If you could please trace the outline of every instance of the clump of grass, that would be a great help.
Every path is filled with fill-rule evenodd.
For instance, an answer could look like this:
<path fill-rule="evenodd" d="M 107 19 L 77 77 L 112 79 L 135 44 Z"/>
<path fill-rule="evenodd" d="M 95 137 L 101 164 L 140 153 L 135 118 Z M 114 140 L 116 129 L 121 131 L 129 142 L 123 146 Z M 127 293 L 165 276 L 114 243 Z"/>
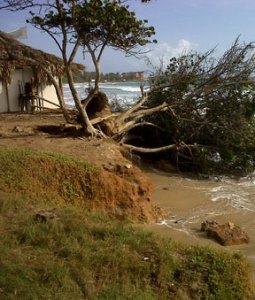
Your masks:
<path fill-rule="evenodd" d="M 66 155 L 55 153 L 39 152 L 28 149 L 12 149 L 0 148 L 0 190 L 7 192 L 14 192 L 29 195 L 32 197 L 42 197 L 48 200 L 70 204 L 76 204 L 86 207 L 87 200 L 95 198 L 96 194 L 93 190 L 92 179 L 97 177 L 97 169 L 92 165 L 83 161 L 75 159 Z"/>
<path fill-rule="evenodd" d="M 183 247 L 179 246 L 179 252 L 183 258 L 175 274 L 175 278 L 180 280 L 187 284 L 191 283 L 189 290 L 190 295 L 195 299 L 252 299 L 254 295 L 252 291 L 248 265 L 240 253 L 231 254 L 224 251 L 217 250 L 209 247 Z"/>
<path fill-rule="evenodd" d="M 106 216 L 92 214 L 72 208 L 55 207 L 56 218 L 44 223 L 35 220 L 34 215 L 44 204 L 44 200 L 39 198 L 35 201 L 22 196 L 0 193 L 0 212 L 1 232 L 0 250 L 1 254 L 0 265 L 0 299 L 147 299 L 239 299 L 252 299 L 251 285 L 246 263 L 242 257 L 206 248 L 192 247 L 184 247 L 168 239 L 160 238 L 148 232 L 135 229 L 127 222 L 112 221 Z"/>

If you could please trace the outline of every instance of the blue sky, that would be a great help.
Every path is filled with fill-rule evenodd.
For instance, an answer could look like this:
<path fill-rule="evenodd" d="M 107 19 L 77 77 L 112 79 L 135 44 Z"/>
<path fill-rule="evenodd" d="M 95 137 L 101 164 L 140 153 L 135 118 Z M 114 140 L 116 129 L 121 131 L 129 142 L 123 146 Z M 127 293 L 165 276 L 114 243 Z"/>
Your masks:
<path fill-rule="evenodd" d="M 152 0 L 147 4 L 141 4 L 139 0 L 130 0 L 131 9 L 135 11 L 138 18 L 149 20 L 149 24 L 155 27 L 156 31 L 155 37 L 158 41 L 158 45 L 148 45 L 143 50 L 151 50 L 147 55 L 154 67 L 162 61 L 166 64 L 172 56 L 179 55 L 185 51 L 194 50 L 200 52 L 204 52 L 216 46 L 217 48 L 216 56 L 220 55 L 231 46 L 237 36 L 240 35 L 241 41 L 250 42 L 255 40 L 255 0 Z M 103 72 L 119 72 L 145 70 L 149 69 L 144 60 L 131 57 L 125 57 L 122 53 L 107 49 L 102 59 L 101 68 Z M 28 25 L 28 39 L 21 42 L 50 53 L 60 55 L 56 47 L 50 38 L 46 35 Z M 25 21 L 26 17 L 24 13 L 11 13 L 6 11 L 0 10 L 0 30 L 8 32 L 26 25 Z M 84 60 L 81 52 L 79 52 L 75 61 L 86 65 L 88 70 L 94 70 L 91 63 L 88 58 Z"/>

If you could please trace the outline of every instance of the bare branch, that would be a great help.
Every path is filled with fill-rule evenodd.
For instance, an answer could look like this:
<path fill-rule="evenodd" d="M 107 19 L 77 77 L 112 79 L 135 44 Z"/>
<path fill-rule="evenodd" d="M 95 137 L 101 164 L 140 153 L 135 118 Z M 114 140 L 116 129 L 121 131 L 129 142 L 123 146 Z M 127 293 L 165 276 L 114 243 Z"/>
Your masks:
<path fill-rule="evenodd" d="M 114 114 L 108 115 L 109 116 L 95 118 L 90 120 L 92 125 L 95 125 L 104 121 L 117 117 L 119 114 L 115 113 Z"/>
<path fill-rule="evenodd" d="M 130 113 L 130 118 L 133 119 L 139 119 L 145 116 L 151 115 L 152 114 L 156 112 L 168 110 L 169 108 L 169 104 L 168 104 L 165 102 L 155 107 L 148 109 L 143 109 L 138 111 L 131 114 Z"/>
<path fill-rule="evenodd" d="M 189 145 L 184 144 L 186 145 L 171 144 L 169 145 L 156 148 L 149 148 L 139 147 L 124 143 L 124 144 L 121 145 L 126 149 L 131 150 L 129 151 L 134 151 L 142 153 L 154 153 L 166 151 L 171 150 L 179 150 L 182 148 L 187 148 L 185 147 L 194 148 L 203 147 L 200 145 L 193 145 L 195 144 Z"/>
<path fill-rule="evenodd" d="M 164 131 L 164 129 L 152 123 L 148 122 L 143 122 L 137 123 L 134 121 L 132 122 L 124 123 L 123 126 L 118 128 L 119 129 L 117 134 L 114 135 L 113 138 L 117 138 L 119 136 L 124 133 L 126 133 L 135 128 L 145 126 L 151 126 L 156 128 L 161 131 Z"/>
<path fill-rule="evenodd" d="M 72 53 L 70 55 L 68 62 L 69 65 L 72 63 L 78 50 L 80 46 L 80 38 L 77 38 L 77 40 L 74 47 L 73 48 Z"/>
<path fill-rule="evenodd" d="M 148 96 L 144 96 L 146 97 L 141 98 L 137 103 L 125 112 L 119 116 L 118 120 L 116 121 L 122 121 L 129 117 L 130 114 L 138 109 L 148 100 Z"/>

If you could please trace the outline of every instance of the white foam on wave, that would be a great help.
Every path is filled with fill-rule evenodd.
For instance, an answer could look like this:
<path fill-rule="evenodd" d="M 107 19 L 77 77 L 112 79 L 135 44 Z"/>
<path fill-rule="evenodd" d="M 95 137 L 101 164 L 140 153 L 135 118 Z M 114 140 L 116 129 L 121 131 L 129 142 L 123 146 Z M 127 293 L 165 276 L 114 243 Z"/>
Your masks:
<path fill-rule="evenodd" d="M 219 195 L 213 196 L 211 197 L 211 201 L 215 202 L 223 200 L 229 200 L 233 199 L 233 197 L 237 196 L 233 194 L 223 193 L 221 194 L 217 194 Z"/>
<path fill-rule="evenodd" d="M 192 224 L 200 223 L 201 221 L 201 216 L 207 217 L 216 216 L 224 214 L 224 212 L 207 211 L 206 210 L 202 211 L 197 215 L 197 214 L 192 216 L 186 217 L 179 219 L 174 218 L 168 219 L 164 219 L 157 223 L 156 224 L 160 226 L 164 226 L 170 229 L 177 231 L 182 232 L 196 239 L 197 238 L 190 226 Z"/>
<path fill-rule="evenodd" d="M 209 191 L 213 193 L 215 192 L 218 192 L 224 190 L 224 186 L 218 186 L 213 188 Z"/>
<path fill-rule="evenodd" d="M 242 179 L 238 181 L 229 179 L 224 181 L 224 184 L 211 188 L 207 193 L 211 201 L 215 202 L 224 201 L 227 205 L 237 209 L 243 209 L 251 211 L 255 211 L 255 201 L 254 197 L 255 191 L 255 186 L 253 182 L 249 179 L 242 178 Z"/>
<path fill-rule="evenodd" d="M 122 100 L 123 100 L 128 104 L 132 104 L 138 100 L 140 96 L 140 88 L 138 84 L 139 83 L 126 83 L 128 82 L 121 83 L 117 82 L 119 83 L 100 83 L 100 88 L 108 97 L 110 102 L 114 99 L 116 98 Z M 74 106 L 74 103 L 72 95 L 69 87 L 67 83 L 63 85 L 66 104 L 70 106 Z M 88 83 L 76 83 L 75 86 L 77 91 L 79 95 L 82 99 L 86 97 L 88 85 Z M 146 86 L 145 86 L 145 92 L 150 87 Z"/>
<path fill-rule="evenodd" d="M 255 181 L 254 179 L 250 179 L 244 178 L 245 179 L 241 179 L 237 184 L 237 185 L 247 187 L 254 187 L 255 189 Z"/>
<path fill-rule="evenodd" d="M 100 88 L 103 89 L 108 90 L 106 89 L 116 90 L 116 92 L 121 91 L 130 92 L 134 93 L 132 92 L 140 93 L 140 89 L 139 87 L 123 86 L 114 86 L 104 85 L 100 85 Z"/>
<path fill-rule="evenodd" d="M 190 233 L 188 229 L 186 228 L 184 223 L 181 224 L 181 227 L 174 226 L 176 225 L 173 220 L 169 220 L 165 219 L 163 220 L 158 223 L 155 224 L 162 226 L 165 226 L 171 229 L 174 229 L 176 231 L 182 232 L 188 235 L 190 235 Z"/>

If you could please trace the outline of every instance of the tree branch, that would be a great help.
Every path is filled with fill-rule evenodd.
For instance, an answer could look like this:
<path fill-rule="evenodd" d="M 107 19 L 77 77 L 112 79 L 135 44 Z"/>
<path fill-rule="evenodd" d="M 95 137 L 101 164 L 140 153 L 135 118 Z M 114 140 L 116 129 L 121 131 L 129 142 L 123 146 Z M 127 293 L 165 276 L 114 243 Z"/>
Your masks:
<path fill-rule="evenodd" d="M 127 118 L 128 118 L 130 114 L 138 109 L 148 100 L 148 96 L 144 96 L 146 97 L 141 98 L 137 103 L 125 112 L 123 113 L 119 116 L 117 121 L 123 121 Z"/>
<path fill-rule="evenodd" d="M 69 65 L 71 65 L 71 63 L 72 63 L 77 52 L 79 48 L 80 44 L 80 38 L 77 38 L 75 45 L 70 55 L 68 62 Z"/>
<path fill-rule="evenodd" d="M 161 104 L 155 107 L 147 109 L 143 109 L 138 111 L 131 114 L 130 113 L 130 118 L 133 119 L 139 119 L 145 116 L 147 116 L 159 111 L 169 110 L 169 104 L 165 102 Z"/>
<path fill-rule="evenodd" d="M 185 145 L 171 144 L 169 145 L 156 148 L 149 148 L 139 147 L 128 144 L 123 143 L 121 146 L 122 146 L 126 149 L 131 150 L 129 151 L 134 151 L 142 153 L 156 153 L 165 151 L 170 150 L 179 150 L 182 148 L 195 148 L 202 147 L 202 145 L 195 144 L 197 145 L 191 144 L 193 145 L 189 145 L 183 144 Z"/>

